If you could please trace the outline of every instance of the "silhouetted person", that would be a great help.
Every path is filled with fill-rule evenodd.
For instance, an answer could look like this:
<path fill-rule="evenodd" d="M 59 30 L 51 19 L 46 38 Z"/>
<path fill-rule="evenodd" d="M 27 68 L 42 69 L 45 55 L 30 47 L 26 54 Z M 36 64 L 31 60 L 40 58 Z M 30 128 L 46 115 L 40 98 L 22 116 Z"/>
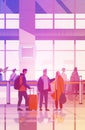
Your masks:
<path fill-rule="evenodd" d="M 72 92 L 76 93 L 77 94 L 79 89 L 79 85 L 78 81 L 79 83 L 80 79 L 78 72 L 77 67 L 74 67 L 74 69 L 71 75 L 70 80 L 72 83 L 73 81 L 72 86 Z M 77 82 L 77 83 L 76 83 L 76 82 Z"/>
<path fill-rule="evenodd" d="M 62 77 L 63 76 L 61 76 L 59 71 L 57 71 L 56 74 L 55 79 L 51 84 L 55 85 L 54 86 L 55 96 L 55 103 L 56 111 L 59 107 L 61 111 L 63 107 L 63 104 L 60 103 L 59 100 L 61 95 L 64 91 L 64 81 Z"/>
<path fill-rule="evenodd" d="M 18 103 L 17 108 L 18 106 L 17 110 L 20 111 L 22 111 L 21 106 L 22 99 L 24 96 L 25 102 L 26 111 L 27 110 L 29 110 L 28 97 L 27 92 L 27 88 L 31 89 L 30 88 L 29 86 L 26 82 L 26 78 L 25 76 L 27 73 L 27 69 L 23 69 L 21 74 L 20 75 L 20 87 L 18 91 Z"/>
<path fill-rule="evenodd" d="M 40 111 L 42 111 L 43 97 L 45 100 L 45 110 L 48 111 L 49 111 L 48 106 L 48 93 L 50 84 L 50 80 L 48 76 L 47 75 L 47 69 L 44 69 L 43 71 L 43 75 L 39 78 L 37 86 L 38 86 L 38 89 L 40 93 L 40 104 L 39 102 Z"/>
<path fill-rule="evenodd" d="M 16 68 L 12 70 L 12 75 L 11 73 L 9 81 L 14 81 L 17 76 L 16 72 Z"/>

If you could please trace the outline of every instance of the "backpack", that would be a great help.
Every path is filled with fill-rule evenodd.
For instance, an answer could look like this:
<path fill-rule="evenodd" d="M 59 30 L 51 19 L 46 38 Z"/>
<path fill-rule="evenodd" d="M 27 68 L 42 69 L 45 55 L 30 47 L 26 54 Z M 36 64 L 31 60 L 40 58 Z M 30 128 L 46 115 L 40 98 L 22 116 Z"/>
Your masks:
<path fill-rule="evenodd" d="M 15 78 L 14 83 L 14 89 L 19 90 L 20 86 L 20 82 L 19 84 L 20 80 L 20 75 L 19 75 Z"/>

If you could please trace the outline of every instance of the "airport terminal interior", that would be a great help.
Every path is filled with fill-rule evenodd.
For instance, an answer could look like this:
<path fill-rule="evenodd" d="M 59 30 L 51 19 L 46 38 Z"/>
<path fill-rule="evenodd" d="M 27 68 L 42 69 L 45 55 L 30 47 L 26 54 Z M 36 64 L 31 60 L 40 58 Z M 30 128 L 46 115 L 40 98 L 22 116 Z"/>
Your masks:
<path fill-rule="evenodd" d="M 2 77 L 0 75 L 0 130 L 41 130 L 45 129 L 50 130 L 85 130 L 85 82 L 84 84 L 85 78 L 85 60 L 84 62 L 85 56 L 85 0 L 0 0 L 0 74 Z M 47 74 L 51 80 L 52 79 L 55 78 L 56 71 L 62 72 L 63 67 L 67 76 L 67 81 L 65 90 L 66 98 L 67 99 L 65 105 L 64 103 L 62 111 L 59 110 L 55 111 L 55 104 L 54 100 L 51 95 L 53 91 L 53 86 L 51 86 L 51 90 L 48 94 L 48 108 L 51 110 L 46 112 L 44 106 L 45 104 L 43 99 L 43 107 L 41 112 L 39 109 L 39 93 L 37 89 L 37 81 L 42 74 L 43 73 L 43 69 L 47 69 Z M 16 69 L 16 74 L 18 75 L 22 72 L 23 68 L 27 68 L 26 79 L 30 85 L 30 87 L 34 88 L 31 94 L 37 96 L 37 110 L 26 111 L 24 107 L 25 102 L 23 98 L 22 107 L 23 111 L 17 111 L 18 91 L 14 89 L 13 84 L 9 85 L 10 76 L 13 69 Z M 79 83 L 79 88 L 77 94 L 71 91 L 71 85 L 70 78 L 75 66 L 77 68 L 80 79 Z M 27 90 L 29 96 L 31 91 Z"/>

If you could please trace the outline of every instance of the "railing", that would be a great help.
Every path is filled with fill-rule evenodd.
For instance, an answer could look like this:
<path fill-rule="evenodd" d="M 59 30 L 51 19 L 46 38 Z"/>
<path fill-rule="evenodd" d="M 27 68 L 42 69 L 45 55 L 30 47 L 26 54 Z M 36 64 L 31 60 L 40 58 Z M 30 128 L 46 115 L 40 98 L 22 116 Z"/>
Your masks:
<path fill-rule="evenodd" d="M 4 81 L 0 81 L 0 86 L 7 86 L 7 82 L 8 83 L 11 85 L 9 86 L 13 86 L 14 82 Z M 35 80 L 30 80 L 26 82 L 28 83 L 26 84 L 29 84 L 31 86 L 36 86 L 37 85 L 37 81 Z"/>
<path fill-rule="evenodd" d="M 0 81 L 0 86 L 4 87 L 5 85 L 6 87 L 6 103 L 9 104 L 10 104 L 10 87 L 14 85 L 14 82 L 4 81 Z M 31 80 L 27 81 L 27 84 L 30 86 L 36 86 L 37 85 L 37 81 L 35 80 Z"/>
<path fill-rule="evenodd" d="M 3 86 L 1 87 L 6 86 L 6 100 L 7 104 L 10 104 L 10 87 L 13 86 L 14 83 L 13 82 L 5 81 L 0 81 L 0 86 Z M 81 77 L 80 82 L 73 82 L 67 81 L 66 83 L 67 85 L 74 84 L 79 84 L 79 103 L 82 104 L 82 100 L 83 90 L 83 86 L 85 85 L 85 81 L 81 80 L 83 79 Z M 27 81 L 27 85 L 28 84 L 31 86 L 37 86 L 37 81 L 35 80 L 31 80 Z"/>

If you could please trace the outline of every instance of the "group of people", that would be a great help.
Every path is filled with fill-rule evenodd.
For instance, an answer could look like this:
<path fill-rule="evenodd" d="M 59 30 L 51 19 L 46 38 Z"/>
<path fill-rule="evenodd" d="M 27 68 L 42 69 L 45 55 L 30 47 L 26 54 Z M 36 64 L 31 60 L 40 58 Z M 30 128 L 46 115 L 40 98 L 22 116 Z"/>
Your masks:
<path fill-rule="evenodd" d="M 62 93 L 64 93 L 65 89 L 66 89 L 66 85 L 65 83 L 67 80 L 67 75 L 65 73 L 66 69 L 65 71 L 65 68 L 62 68 L 62 72 L 61 74 L 58 70 L 56 73 L 55 78 L 51 79 L 48 77 L 47 73 L 47 69 L 44 69 L 43 72 L 42 76 L 40 76 L 37 82 L 37 85 L 39 93 L 39 110 L 42 111 L 43 100 L 44 98 L 45 104 L 45 110 L 48 111 L 49 111 L 48 104 L 48 93 L 50 89 L 51 91 L 51 87 L 52 85 L 56 94 L 55 99 L 55 103 L 56 111 L 59 107 L 61 109 L 63 108 L 63 104 L 60 103 L 59 100 Z M 24 97 L 25 101 L 26 110 L 30 110 L 29 109 L 28 101 L 27 88 L 30 89 L 30 87 L 26 82 L 26 78 L 25 74 L 26 75 L 28 70 L 25 67 L 22 71 L 22 73 L 20 73 L 20 83 L 21 85 L 18 91 L 18 98 L 17 109 L 18 111 L 22 111 L 21 104 L 23 96 Z M 70 81 L 75 82 L 75 81 L 79 82 L 80 78 L 79 80 L 79 75 L 77 69 L 77 67 L 75 67 L 71 75 L 70 80 Z M 14 81 L 17 76 L 16 71 L 16 69 L 13 69 L 12 71 L 12 75 L 11 73 L 9 81 Z M 79 86 L 78 82 L 77 84 L 71 85 L 73 86 L 73 90 L 77 91 L 76 92 L 76 94 L 79 88 L 78 84 Z"/>
<path fill-rule="evenodd" d="M 60 107 L 62 110 L 62 104 L 59 104 L 59 98 L 62 92 L 64 92 L 64 81 L 62 77 L 63 76 L 61 76 L 59 71 L 56 72 L 56 77 L 52 79 L 49 78 L 47 74 L 47 69 L 44 69 L 43 72 L 42 76 L 40 76 L 37 82 L 37 85 L 39 93 L 39 105 L 40 111 L 42 111 L 43 99 L 44 97 L 45 103 L 45 110 L 48 111 L 49 111 L 48 106 L 48 93 L 51 88 L 51 84 L 53 84 L 56 92 L 56 96 L 55 103 L 56 109 L 58 109 L 58 103 Z M 17 110 L 19 111 L 23 111 L 21 107 L 22 98 L 24 97 L 25 101 L 26 110 L 30 110 L 29 108 L 28 101 L 29 99 L 27 93 L 27 88 L 30 89 L 31 89 L 30 87 L 26 82 L 26 78 L 25 76 L 27 72 L 27 69 L 23 69 L 22 71 L 23 72 L 19 74 L 21 75 L 20 78 L 20 82 L 21 86 L 19 90 L 18 91 L 18 99 Z M 14 81 L 16 77 L 17 76 L 15 72 L 16 70 L 17 69 L 13 69 L 13 72 L 10 77 L 10 81 Z"/>
<path fill-rule="evenodd" d="M 64 81 L 59 71 L 56 72 L 56 75 L 54 79 L 53 78 L 53 82 L 52 79 L 50 79 L 47 75 L 47 69 L 44 69 L 43 71 L 43 75 L 39 78 L 37 86 L 38 86 L 38 89 L 40 93 L 40 101 L 39 105 L 40 111 L 42 111 L 43 97 L 45 100 L 45 110 L 48 111 L 49 111 L 48 106 L 48 96 L 49 86 L 53 85 L 54 86 L 54 90 L 56 94 L 55 99 L 55 104 L 56 110 L 60 107 L 61 110 L 63 106 L 59 101 L 60 96 L 64 91 Z"/>
<path fill-rule="evenodd" d="M 55 78 L 53 78 L 53 80 L 48 77 L 47 74 L 47 69 L 45 69 L 43 70 L 43 74 L 39 79 L 37 84 L 39 92 L 40 92 L 40 101 L 39 105 L 40 111 L 42 111 L 43 97 L 45 100 L 45 110 L 48 111 L 49 111 L 48 106 L 48 96 L 49 86 L 50 86 L 52 85 L 54 89 L 55 93 L 55 95 L 56 95 L 54 100 L 55 102 L 55 107 L 57 111 L 60 107 L 60 110 L 62 110 L 63 106 L 62 102 L 61 104 L 59 100 L 62 93 L 65 93 L 66 89 L 66 82 L 68 81 L 66 73 L 65 74 L 66 69 L 64 68 L 62 68 L 62 72 L 61 74 L 58 70 L 56 73 Z M 77 95 L 79 88 L 79 83 L 80 79 L 77 69 L 77 67 L 74 67 L 74 69 L 71 75 L 70 80 L 72 82 L 71 86 L 73 94 L 75 92 Z"/>

